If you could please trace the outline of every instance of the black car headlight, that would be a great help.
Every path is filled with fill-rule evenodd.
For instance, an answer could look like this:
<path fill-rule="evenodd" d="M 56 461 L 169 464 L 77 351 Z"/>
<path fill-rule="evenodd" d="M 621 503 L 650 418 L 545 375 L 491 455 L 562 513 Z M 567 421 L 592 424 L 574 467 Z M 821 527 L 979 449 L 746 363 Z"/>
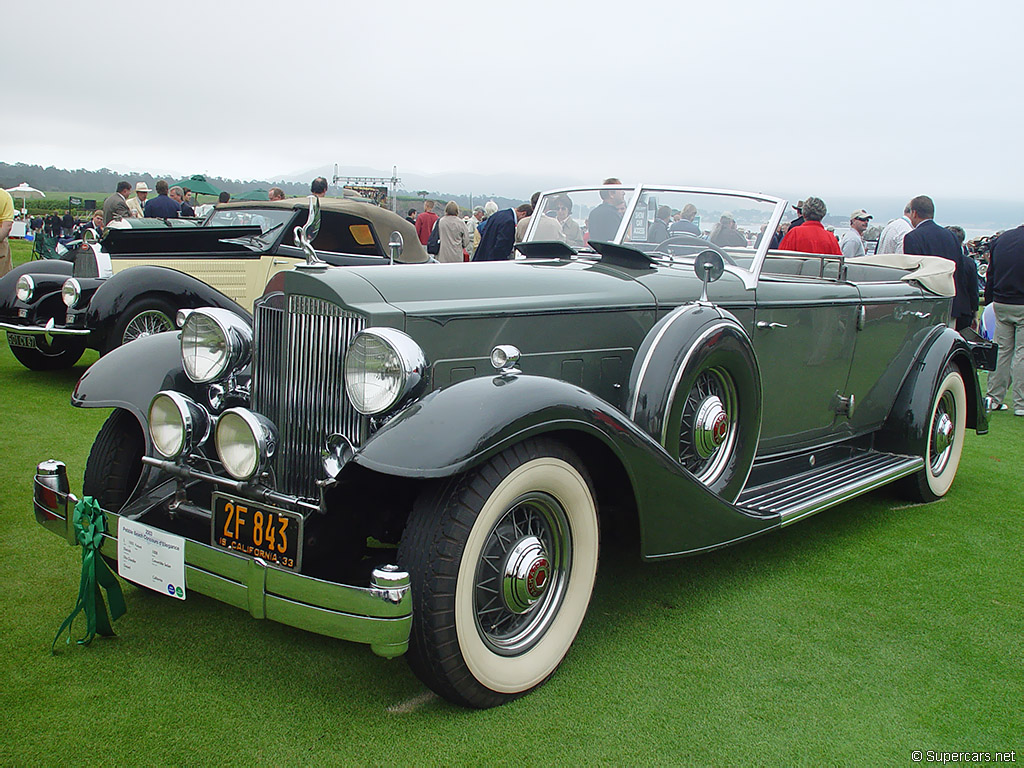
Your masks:
<path fill-rule="evenodd" d="M 161 391 L 154 396 L 149 407 L 149 421 L 150 435 L 155 449 L 164 457 L 172 460 L 191 453 L 208 438 L 210 430 L 210 417 L 206 410 L 189 398 L 173 391 Z"/>
<path fill-rule="evenodd" d="M 31 301 L 35 287 L 34 282 L 30 276 L 26 274 L 19 277 L 16 284 L 15 293 L 17 300 L 26 303 Z"/>
<path fill-rule="evenodd" d="M 252 345 L 252 329 L 244 319 L 228 310 L 216 308 L 203 308 L 190 313 L 183 324 L 181 336 L 181 355 L 186 375 L 195 383 L 206 383 L 225 378 L 250 361 Z"/>
<path fill-rule="evenodd" d="M 81 296 L 82 292 L 81 286 L 78 280 L 74 278 L 70 278 L 63 284 L 61 292 L 63 302 L 69 309 L 74 307 L 77 303 Z"/>
<path fill-rule="evenodd" d="M 365 415 L 375 415 L 389 410 L 417 389 L 423 380 L 426 370 L 426 359 L 423 352 L 413 339 L 403 332 L 390 328 L 371 328 L 362 331 L 353 338 L 346 356 L 344 372 L 346 394 L 354 409 Z"/>
<path fill-rule="evenodd" d="M 276 426 L 264 416 L 243 408 L 230 408 L 220 415 L 217 424 L 215 438 L 218 455 L 225 470 L 235 479 L 246 481 L 263 474 L 269 468 L 269 463 L 275 452 L 278 438 Z"/>

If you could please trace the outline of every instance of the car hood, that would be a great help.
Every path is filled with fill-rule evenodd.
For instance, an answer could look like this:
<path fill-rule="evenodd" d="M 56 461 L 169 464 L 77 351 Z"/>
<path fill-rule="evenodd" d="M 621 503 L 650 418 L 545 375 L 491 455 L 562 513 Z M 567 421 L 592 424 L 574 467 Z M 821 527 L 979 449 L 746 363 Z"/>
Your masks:
<path fill-rule="evenodd" d="M 335 268 L 316 271 L 299 269 L 285 274 L 285 292 L 313 295 L 369 315 L 386 313 L 385 307 L 410 315 L 433 317 L 533 313 L 540 312 L 655 307 L 654 295 L 638 281 L 632 271 L 592 262 L 538 261 L 516 261 L 473 264 L 441 264 Z"/>

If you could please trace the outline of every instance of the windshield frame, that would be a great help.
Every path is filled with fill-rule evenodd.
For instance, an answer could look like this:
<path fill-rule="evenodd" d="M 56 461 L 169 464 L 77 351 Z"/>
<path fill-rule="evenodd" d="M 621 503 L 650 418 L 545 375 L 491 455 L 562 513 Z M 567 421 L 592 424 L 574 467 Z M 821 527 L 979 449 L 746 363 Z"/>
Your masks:
<path fill-rule="evenodd" d="M 743 198 L 773 206 L 763 238 L 757 247 L 749 269 L 727 264 L 725 269 L 742 280 L 745 289 L 751 290 L 755 288 L 772 239 L 768 234 L 776 231 L 788 207 L 788 201 L 782 198 L 739 190 L 640 183 L 636 185 L 590 185 L 558 188 L 544 192 L 542 197 L 566 193 L 587 192 L 615 189 L 626 191 L 626 209 L 619 224 L 614 242 L 628 247 L 630 243 L 623 241 L 632 220 L 637 204 L 644 196 L 645 191 L 659 191 L 700 195 Z M 529 242 L 540 217 L 533 215 L 524 238 Z M 582 248 L 577 252 L 593 252 L 588 248 Z"/>

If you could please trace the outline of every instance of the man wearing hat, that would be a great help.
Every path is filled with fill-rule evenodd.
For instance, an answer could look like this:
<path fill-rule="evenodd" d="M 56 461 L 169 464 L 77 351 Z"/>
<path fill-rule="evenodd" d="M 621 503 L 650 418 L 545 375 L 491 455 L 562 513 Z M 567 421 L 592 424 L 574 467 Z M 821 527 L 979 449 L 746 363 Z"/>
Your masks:
<path fill-rule="evenodd" d="M 850 214 L 850 229 L 845 232 L 840 241 L 840 247 L 844 256 L 848 258 L 866 255 L 863 238 L 863 233 L 867 230 L 871 217 L 864 209 L 859 209 Z"/>
<path fill-rule="evenodd" d="M 144 209 L 148 194 L 151 191 L 145 181 L 141 181 L 136 184 L 135 189 L 136 196 L 128 200 L 127 204 L 133 218 L 144 218 Z"/>

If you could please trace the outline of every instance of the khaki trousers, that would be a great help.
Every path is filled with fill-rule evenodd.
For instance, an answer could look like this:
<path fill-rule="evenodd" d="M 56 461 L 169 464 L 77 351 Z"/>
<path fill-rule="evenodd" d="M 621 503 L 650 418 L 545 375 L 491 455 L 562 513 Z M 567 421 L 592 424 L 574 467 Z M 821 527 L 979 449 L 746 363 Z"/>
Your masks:
<path fill-rule="evenodd" d="M 987 395 L 997 404 L 1001 403 L 1012 383 L 1012 397 L 1014 410 L 1024 410 L 1024 305 L 994 303 L 995 324 L 994 337 L 998 350 L 996 370 L 989 375 Z"/>

